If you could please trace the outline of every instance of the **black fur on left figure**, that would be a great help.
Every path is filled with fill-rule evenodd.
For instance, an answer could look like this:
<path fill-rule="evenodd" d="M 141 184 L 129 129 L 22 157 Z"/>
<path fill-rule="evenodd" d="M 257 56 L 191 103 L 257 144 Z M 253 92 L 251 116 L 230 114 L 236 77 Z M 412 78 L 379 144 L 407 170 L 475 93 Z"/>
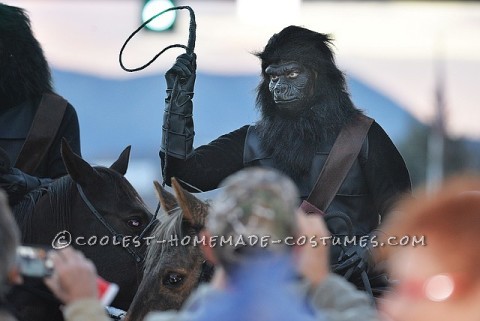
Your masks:
<path fill-rule="evenodd" d="M 254 53 L 261 59 L 262 69 L 262 79 L 257 89 L 257 106 L 263 117 L 256 123 L 262 146 L 274 159 L 280 170 L 295 178 L 303 177 L 309 172 L 315 149 L 319 142 L 335 139 L 342 126 L 354 115 L 362 112 L 353 105 L 348 92 L 344 75 L 335 64 L 334 55 L 331 48 L 332 42 L 331 38 L 327 35 L 296 26 L 289 26 L 271 37 L 268 43 L 262 52 Z M 287 62 L 296 62 L 305 67 L 311 78 L 310 91 L 307 96 L 296 109 L 294 113 L 284 114 L 275 102 L 269 89 L 270 77 L 265 71 L 268 66 Z"/>
<path fill-rule="evenodd" d="M 0 110 L 12 107 L 19 104 L 26 99 L 31 99 L 45 93 L 52 92 L 51 77 L 50 70 L 42 49 L 32 32 L 29 18 L 23 9 L 3 4 L 0 4 Z"/>

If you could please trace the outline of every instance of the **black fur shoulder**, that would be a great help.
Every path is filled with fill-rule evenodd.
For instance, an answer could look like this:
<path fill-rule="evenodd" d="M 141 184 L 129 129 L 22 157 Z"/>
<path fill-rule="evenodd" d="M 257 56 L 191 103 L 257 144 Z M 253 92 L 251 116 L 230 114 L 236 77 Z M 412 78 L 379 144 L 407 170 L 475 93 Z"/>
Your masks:
<path fill-rule="evenodd" d="M 49 67 L 40 44 L 35 38 L 31 29 L 29 18 L 23 9 L 11 6 L 0 4 L 0 103 L 1 101 L 0 109 L 7 108 L 17 105 L 27 99 L 31 99 L 46 92 L 52 92 L 52 81 Z"/>

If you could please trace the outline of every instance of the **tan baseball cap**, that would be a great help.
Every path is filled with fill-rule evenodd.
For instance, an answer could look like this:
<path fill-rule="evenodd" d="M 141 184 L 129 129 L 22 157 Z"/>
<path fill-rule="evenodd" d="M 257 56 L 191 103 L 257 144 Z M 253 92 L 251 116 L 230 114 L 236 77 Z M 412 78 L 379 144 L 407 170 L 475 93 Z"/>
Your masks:
<path fill-rule="evenodd" d="M 287 247 L 283 242 L 285 238 L 295 236 L 296 222 L 295 212 L 299 205 L 299 196 L 297 188 L 290 178 L 273 169 L 253 167 L 242 170 L 226 178 L 219 187 L 223 187 L 214 199 L 208 216 L 206 226 L 211 235 L 216 237 L 215 251 L 222 263 L 231 263 L 238 262 L 245 248 L 264 248 L 270 251 L 285 251 Z M 267 245 L 263 242 L 266 238 L 270 241 Z"/>

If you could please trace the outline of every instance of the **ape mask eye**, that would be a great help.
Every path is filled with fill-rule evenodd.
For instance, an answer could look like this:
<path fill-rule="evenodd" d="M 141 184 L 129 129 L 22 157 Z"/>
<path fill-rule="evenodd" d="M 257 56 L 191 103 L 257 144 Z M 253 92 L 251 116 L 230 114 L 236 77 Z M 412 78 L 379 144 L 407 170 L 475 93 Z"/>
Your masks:
<path fill-rule="evenodd" d="M 298 77 L 300 73 L 296 71 L 293 71 L 288 74 L 288 78 L 293 79 Z"/>

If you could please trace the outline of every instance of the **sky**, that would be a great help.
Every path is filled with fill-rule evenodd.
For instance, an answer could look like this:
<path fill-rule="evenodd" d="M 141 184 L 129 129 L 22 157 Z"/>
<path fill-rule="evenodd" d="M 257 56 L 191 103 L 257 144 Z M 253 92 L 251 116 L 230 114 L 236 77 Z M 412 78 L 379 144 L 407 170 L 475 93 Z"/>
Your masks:
<path fill-rule="evenodd" d="M 468 2 L 419 2 L 411 1 L 357 2 L 299 1 L 275 0 L 197 1 L 178 1 L 177 5 L 189 5 L 195 10 L 197 25 L 196 51 L 199 71 L 218 74 L 241 75 L 260 74 L 259 60 L 250 53 L 262 49 L 272 34 L 291 24 L 300 25 L 313 30 L 333 35 L 337 60 L 340 68 L 348 75 L 353 75 L 387 95 L 425 123 L 431 121 L 435 113 L 435 76 L 438 69 L 444 76 L 444 97 L 446 105 L 446 129 L 450 135 L 480 138 L 480 107 L 480 87 L 480 4 Z M 166 70 L 182 50 L 171 50 L 145 70 L 134 74 L 121 70 L 118 61 L 118 54 L 125 40 L 140 24 L 141 0 L 3 0 L 4 3 L 25 8 L 30 16 L 33 30 L 43 47 L 50 64 L 55 68 L 89 74 L 106 78 L 130 78 Z M 174 32 L 164 33 L 142 32 L 126 47 L 124 61 L 128 67 L 139 67 L 166 46 L 175 43 L 186 44 L 188 36 L 188 12 L 180 12 Z"/>

